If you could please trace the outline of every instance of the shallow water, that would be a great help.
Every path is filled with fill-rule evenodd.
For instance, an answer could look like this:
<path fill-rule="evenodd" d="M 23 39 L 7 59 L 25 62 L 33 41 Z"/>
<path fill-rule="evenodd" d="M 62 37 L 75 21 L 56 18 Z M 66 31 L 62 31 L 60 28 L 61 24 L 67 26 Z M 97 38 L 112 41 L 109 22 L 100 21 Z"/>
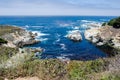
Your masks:
<path fill-rule="evenodd" d="M 41 40 L 42 42 L 28 47 L 41 47 L 45 49 L 45 53 L 44 51 L 41 58 L 43 59 L 54 58 L 60 58 L 76 60 L 88 60 L 95 59 L 101 57 L 106 57 L 107 55 L 102 51 L 86 40 L 85 41 L 84 35 L 84 31 L 87 29 L 92 27 L 93 26 L 88 26 L 88 24 L 99 24 L 99 26 L 102 22 L 106 22 L 115 17 L 101 16 L 58 16 L 49 16 L 45 17 L 31 16 L 32 17 L 28 16 L 1 16 L 0 19 L 0 24 L 5 24 L 19 26 L 35 33 L 38 33 L 38 35 L 37 39 Z M 80 42 L 76 42 L 76 43 L 71 41 L 65 37 L 71 30 L 80 30 L 81 34 L 82 34 L 83 40 Z"/>

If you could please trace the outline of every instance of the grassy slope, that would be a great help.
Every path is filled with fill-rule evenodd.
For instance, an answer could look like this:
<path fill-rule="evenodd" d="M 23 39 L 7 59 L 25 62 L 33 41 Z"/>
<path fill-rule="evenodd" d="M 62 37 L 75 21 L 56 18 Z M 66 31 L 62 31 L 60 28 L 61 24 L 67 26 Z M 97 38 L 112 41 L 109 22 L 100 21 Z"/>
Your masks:
<path fill-rule="evenodd" d="M 2 35 L 14 32 L 17 30 L 22 30 L 20 28 L 11 26 L 5 25 L 7 26 L 3 25 L 0 25 L 0 36 L 2 36 Z"/>
<path fill-rule="evenodd" d="M 0 69 L 0 74 L 2 79 L 3 78 L 5 77 L 10 79 L 14 79 L 19 77 L 36 76 L 43 80 L 119 80 L 120 78 L 118 74 L 120 74 L 119 71 L 120 70 L 116 71 L 113 70 L 112 72 L 114 71 L 114 73 L 111 73 L 111 71 L 107 70 L 108 68 L 108 64 L 110 63 L 109 59 L 100 59 L 93 61 L 71 61 L 69 62 L 71 63 L 67 64 L 58 60 L 53 59 L 45 60 L 40 60 L 31 58 L 34 56 L 28 55 L 29 59 L 28 59 L 22 64 L 20 64 L 14 68 L 4 68 Z M 118 72 L 117 74 L 113 74 L 117 72 Z"/>

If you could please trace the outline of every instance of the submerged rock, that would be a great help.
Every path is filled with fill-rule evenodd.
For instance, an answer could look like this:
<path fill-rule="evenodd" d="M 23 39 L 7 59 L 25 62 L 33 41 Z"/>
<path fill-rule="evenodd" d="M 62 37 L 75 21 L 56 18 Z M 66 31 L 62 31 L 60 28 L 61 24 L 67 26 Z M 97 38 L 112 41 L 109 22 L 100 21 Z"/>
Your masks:
<path fill-rule="evenodd" d="M 75 31 L 70 31 L 72 32 L 68 34 L 67 37 L 68 38 L 73 41 L 74 41 L 78 42 L 82 40 L 82 37 L 79 30 L 73 30 Z"/>

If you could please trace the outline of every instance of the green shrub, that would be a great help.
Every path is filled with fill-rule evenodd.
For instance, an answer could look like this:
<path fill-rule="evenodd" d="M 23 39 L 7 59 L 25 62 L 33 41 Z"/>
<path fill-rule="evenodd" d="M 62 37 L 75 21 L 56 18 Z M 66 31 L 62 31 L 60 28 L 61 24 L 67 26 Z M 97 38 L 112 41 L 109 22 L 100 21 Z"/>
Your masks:
<path fill-rule="evenodd" d="M 88 80 L 87 77 L 87 75 L 100 72 L 104 70 L 105 70 L 105 64 L 104 60 L 96 60 L 94 61 L 84 61 L 86 62 L 82 61 L 74 61 L 70 62 L 70 63 L 67 68 L 68 68 L 68 71 L 70 80 Z"/>
<path fill-rule="evenodd" d="M 115 28 L 120 28 L 120 17 L 113 19 L 108 22 L 108 25 L 113 26 Z"/>
<path fill-rule="evenodd" d="M 6 43 L 4 44 L 9 43 L 7 41 L 1 38 L 0 39 L 0 45 L 2 43 Z"/>
<path fill-rule="evenodd" d="M 103 23 L 102 26 L 105 26 L 106 24 L 107 23 Z"/>
<path fill-rule="evenodd" d="M 108 75 L 103 75 L 105 76 L 100 79 L 101 80 L 120 80 L 120 75 L 110 74 Z"/>

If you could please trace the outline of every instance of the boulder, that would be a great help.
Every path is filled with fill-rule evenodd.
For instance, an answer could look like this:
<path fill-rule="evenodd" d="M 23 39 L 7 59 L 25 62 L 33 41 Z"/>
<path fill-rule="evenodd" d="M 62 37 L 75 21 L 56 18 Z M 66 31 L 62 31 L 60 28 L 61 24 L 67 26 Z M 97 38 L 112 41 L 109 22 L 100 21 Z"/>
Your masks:
<path fill-rule="evenodd" d="M 67 38 L 68 38 L 73 41 L 78 42 L 82 40 L 82 37 L 79 30 L 73 30 L 75 31 L 71 31 L 67 36 Z"/>

